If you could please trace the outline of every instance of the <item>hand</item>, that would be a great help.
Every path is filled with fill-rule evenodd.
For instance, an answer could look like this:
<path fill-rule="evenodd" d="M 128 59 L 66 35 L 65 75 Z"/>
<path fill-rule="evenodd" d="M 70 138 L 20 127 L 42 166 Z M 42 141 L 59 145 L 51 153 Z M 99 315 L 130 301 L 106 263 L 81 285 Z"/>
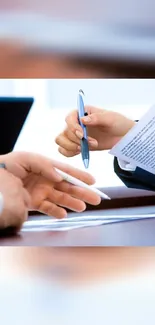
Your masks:
<path fill-rule="evenodd" d="M 82 123 L 87 126 L 89 145 L 90 150 L 107 150 L 112 148 L 134 125 L 134 122 L 126 117 L 116 112 L 108 111 L 103 109 L 99 109 L 94 107 L 87 107 L 86 110 L 89 115 L 81 119 Z M 64 131 L 59 135 L 57 137 L 55 141 L 59 146 L 59 152 L 65 156 L 70 157 L 74 156 L 80 153 L 80 140 L 83 136 L 83 131 L 81 127 L 78 122 L 78 115 L 77 111 L 73 111 L 67 116 L 66 121 L 67 125 Z"/>
<path fill-rule="evenodd" d="M 22 182 L 22 181 L 4 169 L 0 169 L 0 191 L 2 194 L 4 202 L 3 209 L 3 210 L 0 216 L 0 228 L 4 228 L 11 227 L 20 228 L 23 222 L 27 219 L 27 215 L 28 207 L 31 203 L 29 194 L 26 189 L 24 189 Z"/>
<path fill-rule="evenodd" d="M 22 180 L 24 187 L 28 192 L 31 198 L 31 205 L 29 206 L 29 210 L 36 210 L 46 214 L 54 216 L 58 218 L 62 218 L 66 216 L 67 212 L 64 208 L 67 208 L 79 212 L 84 211 L 86 207 L 85 202 L 90 203 L 88 204 L 96 205 L 100 203 L 100 197 L 91 191 L 72 185 L 67 182 L 63 181 L 61 176 L 57 174 L 54 168 L 55 167 L 81 180 L 90 185 L 95 182 L 94 178 L 89 174 L 85 172 L 79 170 L 68 165 L 49 159 L 37 154 L 22 152 L 14 152 L 3 156 L 0 158 L 1 162 L 5 163 L 8 171 L 14 175 Z"/>

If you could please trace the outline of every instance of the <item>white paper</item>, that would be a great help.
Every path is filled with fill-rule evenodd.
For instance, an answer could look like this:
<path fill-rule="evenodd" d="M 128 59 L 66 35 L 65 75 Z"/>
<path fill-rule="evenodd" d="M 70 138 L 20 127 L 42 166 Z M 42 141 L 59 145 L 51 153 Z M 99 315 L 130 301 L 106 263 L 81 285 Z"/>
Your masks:
<path fill-rule="evenodd" d="M 118 216 L 114 215 L 113 216 L 109 215 L 99 216 L 92 216 L 72 217 L 60 220 L 35 220 L 31 221 L 31 220 L 24 223 L 22 230 L 22 232 L 37 231 L 67 231 L 78 228 L 91 227 L 120 222 L 138 220 L 150 218 L 155 218 L 155 214 L 136 214 L 134 215 L 122 215 Z"/>
<path fill-rule="evenodd" d="M 155 105 L 149 109 L 149 110 L 142 118 L 115 146 L 111 149 L 109 153 L 115 156 L 120 159 L 132 164 L 133 166 L 142 168 L 143 169 L 154 174 L 155 174 Z"/>

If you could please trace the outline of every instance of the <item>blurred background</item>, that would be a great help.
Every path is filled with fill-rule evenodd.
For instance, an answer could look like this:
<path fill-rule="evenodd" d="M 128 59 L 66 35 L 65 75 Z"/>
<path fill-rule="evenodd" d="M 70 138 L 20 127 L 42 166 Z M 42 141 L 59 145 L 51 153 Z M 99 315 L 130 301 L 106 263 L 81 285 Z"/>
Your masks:
<path fill-rule="evenodd" d="M 155 4 L 153 0 L 133 0 L 129 1 L 119 0 L 111 0 L 83 1 L 73 2 L 69 0 L 63 1 L 34 1 L 2 0 L 0 4 L 0 65 L 1 77 L 67 77 L 120 77 L 125 76 L 130 77 L 145 76 L 149 77 L 155 75 Z"/>
<path fill-rule="evenodd" d="M 91 325 L 97 324 L 136 325 L 154 324 L 154 314 L 155 282 L 154 275 L 155 269 L 154 248 L 124 248 L 85 248 L 66 248 L 58 249 L 39 247 L 41 248 L 10 248 L 4 247 L 0 249 L 0 260 L 1 264 L 0 273 L 0 307 L 1 323 L 8 325 L 13 324 L 24 324 L 45 325 L 50 323 L 58 325 L 68 325 L 72 324 Z"/>
<path fill-rule="evenodd" d="M 77 94 L 79 89 L 83 89 L 85 93 L 85 104 L 99 107 L 119 112 L 135 120 L 139 119 L 155 102 L 155 97 L 154 93 L 155 85 L 155 79 L 97 79 L 37 79 L 0 79 L 0 96 L 32 96 L 35 100 L 27 119 L 15 145 L 14 150 L 23 150 L 37 152 L 61 161 L 77 166 L 81 169 L 84 169 L 80 155 L 72 158 L 67 158 L 61 155 L 58 151 L 58 147 L 55 143 L 55 137 L 65 128 L 65 118 L 69 112 L 76 108 L 77 102 Z M 114 173 L 113 168 L 113 157 L 106 152 L 91 152 L 89 172 L 96 178 L 96 186 L 106 187 L 125 186 Z"/>

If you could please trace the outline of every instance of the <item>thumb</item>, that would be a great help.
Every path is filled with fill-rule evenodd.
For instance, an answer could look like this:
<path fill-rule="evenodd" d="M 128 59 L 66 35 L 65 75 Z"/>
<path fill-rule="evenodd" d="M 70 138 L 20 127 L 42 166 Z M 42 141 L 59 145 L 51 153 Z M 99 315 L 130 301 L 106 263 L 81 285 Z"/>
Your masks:
<path fill-rule="evenodd" d="M 111 122 L 109 118 L 108 117 L 107 112 L 103 112 L 105 113 L 94 113 L 82 118 L 81 119 L 82 123 L 86 125 L 99 126 L 110 126 Z"/>

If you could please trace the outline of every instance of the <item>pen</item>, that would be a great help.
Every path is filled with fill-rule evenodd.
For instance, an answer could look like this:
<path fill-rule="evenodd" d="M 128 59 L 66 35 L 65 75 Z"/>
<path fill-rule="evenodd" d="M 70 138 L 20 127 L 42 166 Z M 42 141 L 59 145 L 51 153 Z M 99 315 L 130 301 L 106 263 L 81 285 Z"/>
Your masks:
<path fill-rule="evenodd" d="M 92 187 L 76 178 L 56 168 L 55 169 L 58 173 L 58 174 L 62 176 L 63 180 L 64 180 L 74 185 L 90 190 L 98 195 L 102 198 L 109 200 L 111 200 L 110 197 L 109 197 L 105 194 L 99 190 L 93 187 Z"/>
<path fill-rule="evenodd" d="M 84 94 L 82 90 L 79 90 L 77 102 L 78 109 L 78 113 L 79 123 L 83 130 L 83 135 L 84 133 L 83 139 L 81 139 L 81 152 L 82 158 L 85 168 L 88 168 L 89 164 L 89 147 L 88 143 L 87 130 L 85 125 L 81 122 L 81 118 L 85 116 L 87 113 L 85 111 L 83 97 Z"/>

